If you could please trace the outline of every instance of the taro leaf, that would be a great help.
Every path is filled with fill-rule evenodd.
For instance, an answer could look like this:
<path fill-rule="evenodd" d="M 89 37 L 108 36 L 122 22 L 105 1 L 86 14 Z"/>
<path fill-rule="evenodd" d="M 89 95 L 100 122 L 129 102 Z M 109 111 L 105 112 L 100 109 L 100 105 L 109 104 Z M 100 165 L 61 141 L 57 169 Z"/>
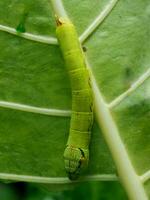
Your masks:
<path fill-rule="evenodd" d="M 128 0 L 124 1 L 120 0 L 115 7 L 103 22 L 84 43 L 87 50 L 87 56 L 98 85 L 107 103 L 110 103 L 120 95 L 129 89 L 131 85 L 135 82 L 148 70 L 150 61 L 150 30 L 149 26 L 150 8 L 150 4 L 149 0 Z M 10 108 L 4 108 L 1 104 L 0 113 L 0 179 L 32 181 L 38 177 L 55 178 L 59 181 L 59 177 L 63 177 L 57 187 L 65 185 L 66 175 L 64 168 L 63 154 L 68 134 L 70 117 L 51 116 L 38 113 L 25 112 Z M 68 76 L 65 70 L 64 63 L 58 45 L 49 44 L 45 44 L 22 38 L 0 30 L 0 99 L 5 104 L 9 102 L 50 109 L 71 110 L 71 91 Z M 134 167 L 139 175 L 146 173 L 150 168 L 150 136 L 149 132 L 150 128 L 149 122 L 150 104 L 150 80 L 147 78 L 138 88 L 134 90 L 111 110 L 115 121 L 118 127 L 120 135 Z M 6 27 L 17 28 L 20 23 L 24 31 L 45 37 L 51 36 L 55 37 L 55 23 L 50 4 L 48 0 L 36 0 L 32 1 L 28 0 L 0 0 L 0 24 Z M 115 174 L 116 171 L 110 154 L 102 136 L 101 131 L 95 121 L 92 133 L 92 138 L 90 150 L 90 161 L 89 168 L 86 174 L 107 176 Z M 70 17 L 77 28 L 79 35 L 92 23 L 95 18 L 109 2 L 108 0 L 96 1 L 64 0 L 65 7 Z M 150 191 L 150 181 L 145 182 L 146 191 Z M 53 179 L 49 179 L 48 187 L 54 185 Z M 22 17 L 27 13 L 25 19 Z M 39 178 L 38 183 L 42 184 Z"/>

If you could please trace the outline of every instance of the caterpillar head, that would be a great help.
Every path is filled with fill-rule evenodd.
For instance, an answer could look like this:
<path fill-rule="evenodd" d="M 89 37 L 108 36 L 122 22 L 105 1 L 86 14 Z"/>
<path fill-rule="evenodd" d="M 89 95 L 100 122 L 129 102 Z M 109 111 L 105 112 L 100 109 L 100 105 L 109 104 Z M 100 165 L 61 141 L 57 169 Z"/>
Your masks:
<path fill-rule="evenodd" d="M 67 146 L 64 153 L 65 167 L 66 171 L 68 174 L 70 180 L 73 180 L 77 179 L 79 175 L 83 168 L 87 166 L 88 164 L 89 157 L 89 153 L 87 149 L 83 149 L 75 147 L 69 146 Z"/>

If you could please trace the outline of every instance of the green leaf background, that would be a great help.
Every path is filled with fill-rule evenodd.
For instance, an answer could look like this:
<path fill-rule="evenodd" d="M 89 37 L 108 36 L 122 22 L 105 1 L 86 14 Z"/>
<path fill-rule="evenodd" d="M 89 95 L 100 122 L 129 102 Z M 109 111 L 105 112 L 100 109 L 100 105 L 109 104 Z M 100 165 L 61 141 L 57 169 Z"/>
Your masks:
<path fill-rule="evenodd" d="M 135 82 L 140 76 L 148 70 L 150 63 L 150 29 L 149 25 L 150 13 L 150 4 L 149 0 L 120 0 L 110 14 L 104 21 L 84 43 L 84 46 L 88 49 L 86 53 L 94 75 L 106 102 L 110 102 L 130 88 L 131 84 Z M 32 41 L 1 31 L 0 32 L 0 101 L 19 103 L 39 107 L 66 110 L 71 110 L 71 92 L 69 80 L 59 48 L 57 45 L 44 44 Z M 10 174 L 25 175 L 45 177 L 66 177 L 63 159 L 63 153 L 68 135 L 70 117 L 45 116 L 41 114 L 25 112 L 1 107 L 0 112 L 0 172 Z M 150 125 L 149 121 L 150 113 L 150 79 L 147 79 L 141 86 L 115 107 L 111 111 L 119 130 L 120 134 L 137 174 L 141 175 L 150 169 Z M 10 27 L 16 28 L 20 22 L 25 9 L 29 13 L 25 22 L 25 31 L 37 35 L 50 36 L 55 37 L 55 22 L 51 6 L 49 0 L 36 0 L 32 1 L 28 0 L 0 0 L 0 24 Z M 89 168 L 86 173 L 89 175 L 107 175 L 116 174 L 116 170 L 107 146 L 105 143 L 100 130 L 96 122 L 95 122 L 92 133 L 92 137 L 90 149 L 90 159 Z M 76 27 L 80 36 L 109 2 L 108 0 L 85 0 L 87 1 L 73 0 L 71 1 L 63 0 L 66 10 Z M 150 179 L 145 184 L 146 191 L 150 194 Z"/>

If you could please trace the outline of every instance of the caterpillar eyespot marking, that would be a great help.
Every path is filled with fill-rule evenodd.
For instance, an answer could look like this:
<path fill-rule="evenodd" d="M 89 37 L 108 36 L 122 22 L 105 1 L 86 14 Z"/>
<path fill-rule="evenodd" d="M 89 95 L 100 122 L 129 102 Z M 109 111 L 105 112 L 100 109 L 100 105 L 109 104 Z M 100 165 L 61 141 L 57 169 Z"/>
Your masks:
<path fill-rule="evenodd" d="M 72 113 L 71 118 L 69 135 L 66 147 L 64 153 L 65 168 L 67 172 L 70 179 L 73 180 L 77 179 L 80 174 L 88 165 L 89 159 L 89 147 L 91 135 L 91 131 L 93 123 L 93 98 L 88 69 L 87 69 L 83 51 L 86 50 L 81 47 L 76 30 L 72 22 L 66 19 L 56 17 L 57 28 L 56 29 L 56 33 L 60 47 L 65 63 L 66 69 L 70 78 L 71 85 L 72 89 Z"/>

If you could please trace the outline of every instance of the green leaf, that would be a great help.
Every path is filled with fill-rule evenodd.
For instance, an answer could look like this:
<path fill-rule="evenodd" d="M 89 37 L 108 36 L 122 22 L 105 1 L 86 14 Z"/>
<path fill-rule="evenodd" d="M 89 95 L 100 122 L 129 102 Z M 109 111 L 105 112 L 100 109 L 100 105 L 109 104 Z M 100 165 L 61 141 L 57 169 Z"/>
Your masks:
<path fill-rule="evenodd" d="M 59 188 L 60 185 L 65 187 L 65 183 L 69 184 L 64 168 L 63 153 L 68 135 L 70 117 L 66 116 L 53 116 L 46 114 L 45 109 L 41 114 L 38 108 L 47 108 L 50 114 L 52 108 L 60 111 L 71 110 L 71 92 L 69 80 L 58 45 L 46 44 L 26 39 L 21 34 L 13 35 L 9 33 L 8 27 L 13 28 L 13 32 L 21 24 L 26 32 L 41 36 L 46 39 L 51 37 L 55 37 L 55 23 L 50 3 L 46 0 L 41 1 L 39 0 L 32 1 L 28 0 L 6 0 L 0 2 L 0 25 L 0 29 L 3 31 L 5 26 L 8 32 L 0 31 L 0 129 L 0 178 L 4 180 L 18 180 L 31 181 L 51 185 Z M 150 161 L 149 157 L 150 151 L 149 117 L 150 105 L 149 101 L 150 93 L 149 65 L 150 61 L 150 31 L 149 26 L 150 8 L 150 4 L 148 0 L 131 0 L 122 1 L 120 0 L 101 25 L 99 25 L 84 43 L 87 50 L 86 54 L 96 80 L 106 102 L 111 108 L 112 115 L 120 134 L 122 141 L 126 148 L 130 159 L 138 175 L 141 176 L 150 170 Z M 115 179 L 116 169 L 107 146 L 104 140 L 100 129 L 95 120 L 92 135 L 90 150 L 90 164 L 86 174 L 110 180 Z M 84 1 L 74 0 L 70 1 L 64 0 L 65 7 L 70 17 L 77 28 L 80 36 L 99 14 L 103 11 L 104 7 L 111 2 L 107 0 L 97 1 Z M 130 90 L 135 82 L 140 84 L 135 88 L 124 98 L 121 98 L 121 102 L 114 103 L 119 96 Z M 150 191 L 150 179 L 145 184 L 146 192 Z M 22 105 L 33 106 L 31 107 L 24 108 L 27 112 L 19 110 L 19 105 L 23 110 Z M 21 20 L 26 11 L 28 14 L 25 20 Z M 40 113 L 33 113 L 33 107 Z M 144 77 L 140 83 L 140 77 Z M 57 111 L 52 114 L 57 115 Z M 67 111 L 64 115 L 68 115 Z"/>

